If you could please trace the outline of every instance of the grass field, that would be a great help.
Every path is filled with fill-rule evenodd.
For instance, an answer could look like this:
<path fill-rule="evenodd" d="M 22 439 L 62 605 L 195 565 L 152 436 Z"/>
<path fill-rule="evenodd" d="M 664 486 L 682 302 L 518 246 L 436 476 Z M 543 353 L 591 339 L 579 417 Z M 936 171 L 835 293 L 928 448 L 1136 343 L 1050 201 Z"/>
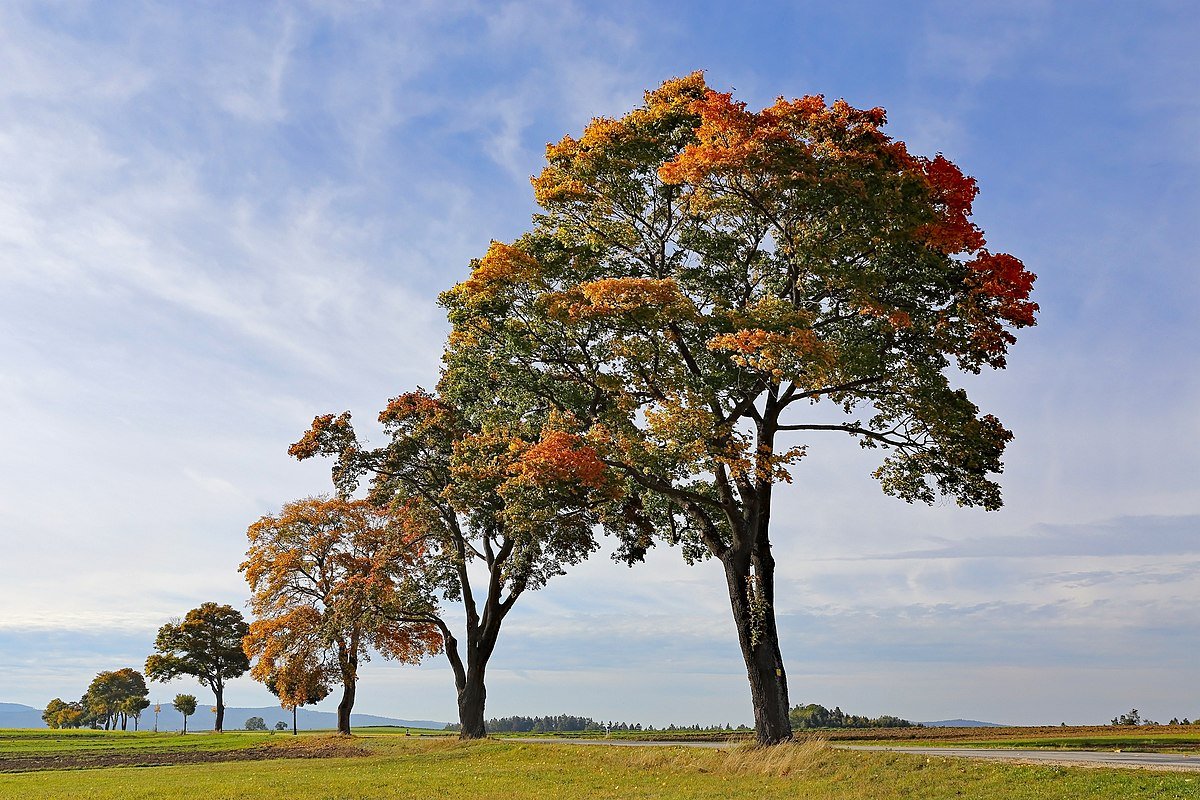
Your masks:
<path fill-rule="evenodd" d="M 135 768 L 55 769 L 0 775 L 0 797 L 13 800 L 72 797 L 94 800 L 171 797 L 270 800 L 372 800 L 376 798 L 624 798 L 805 798 L 813 800 L 873 800 L 979 798 L 1002 800 L 1048 800 L 1052 798 L 1200 798 L 1200 774 L 1010 765 L 894 753 L 837 751 L 818 739 L 763 751 L 735 747 L 729 751 L 665 748 L 588 747 L 495 740 L 464 744 L 452 739 L 380 734 L 349 739 L 319 735 L 289 737 L 233 733 L 174 737 L 177 752 L 210 752 L 213 756 L 255 755 L 270 749 L 282 751 L 267 759 Z M 147 756 L 154 734 L 13 732 L 0 740 L 0 764 L 15 753 L 71 756 L 103 741 L 104 752 Z"/>

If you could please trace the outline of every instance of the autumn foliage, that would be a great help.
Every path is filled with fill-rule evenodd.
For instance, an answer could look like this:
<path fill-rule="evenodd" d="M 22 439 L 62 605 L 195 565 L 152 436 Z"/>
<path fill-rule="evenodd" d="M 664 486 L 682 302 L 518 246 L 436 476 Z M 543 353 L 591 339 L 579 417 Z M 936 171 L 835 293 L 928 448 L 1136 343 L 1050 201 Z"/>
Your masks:
<path fill-rule="evenodd" d="M 339 709 L 339 729 L 348 733 L 358 667 L 373 649 L 388 658 L 412 664 L 441 647 L 441 636 L 434 626 L 401 620 L 412 604 L 410 566 L 421 557 L 421 544 L 405 533 L 399 515 L 364 501 L 312 498 L 286 504 L 278 515 L 266 515 L 248 529 L 249 549 L 241 568 L 252 591 L 250 605 L 256 617 L 243 641 L 246 655 L 253 660 L 252 677 L 272 682 L 284 706 L 305 705 L 321 684 L 337 683 L 343 685 L 343 701 Z"/>
<path fill-rule="evenodd" d="M 601 118 L 546 148 L 546 166 L 531 182 L 541 210 L 529 232 L 510 244 L 493 242 L 468 279 L 441 295 L 453 326 L 440 389 L 444 400 L 462 408 L 486 408 L 490 417 L 554 419 L 555 462 L 543 463 L 541 445 L 510 451 L 530 462 L 495 474 L 497 482 L 525 474 L 594 487 L 592 514 L 623 543 L 621 555 L 635 561 L 657 540 L 679 545 L 688 560 L 713 557 L 722 561 L 752 692 L 761 743 L 789 737 L 786 679 L 774 621 L 774 570 L 769 525 L 773 487 L 795 478 L 810 436 L 845 435 L 884 456 L 874 474 L 885 491 L 911 503 L 947 495 L 964 505 L 995 509 L 1002 504 L 997 476 L 1011 433 L 951 383 L 957 372 L 1003 367 L 1018 330 L 1035 324 L 1034 278 L 1017 257 L 990 249 L 972 214 L 978 183 L 942 154 L 922 157 L 885 132 L 886 113 L 815 95 L 779 100 L 756 112 L 693 72 L 646 93 L 642 105 L 617 118 Z M 327 444 L 336 440 L 339 418 L 325 421 Z"/>

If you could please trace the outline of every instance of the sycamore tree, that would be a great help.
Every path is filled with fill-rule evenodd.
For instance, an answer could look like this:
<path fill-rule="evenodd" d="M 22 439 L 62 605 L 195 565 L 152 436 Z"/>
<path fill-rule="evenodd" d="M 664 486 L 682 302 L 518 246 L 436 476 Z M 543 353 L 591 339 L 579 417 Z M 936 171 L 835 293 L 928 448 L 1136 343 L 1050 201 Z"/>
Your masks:
<path fill-rule="evenodd" d="M 419 582 L 427 601 L 398 608 L 399 619 L 436 625 L 455 678 L 461 739 L 485 737 L 486 670 L 507 615 L 524 593 L 542 588 L 552 578 L 585 559 L 595 548 L 593 503 L 608 497 L 612 488 L 594 448 L 572 433 L 561 429 L 553 416 L 512 413 L 489 402 L 458 407 L 420 389 L 394 398 L 379 417 L 389 441 L 378 448 L 366 447 L 356 435 L 349 414 L 320 416 L 289 452 L 301 459 L 321 454 L 336 457 L 332 476 L 343 494 L 355 491 L 362 476 L 371 475 L 369 501 L 394 509 L 412 536 L 421 542 Z M 440 599 L 461 605 L 464 617 L 457 624 L 439 604 Z"/>
<path fill-rule="evenodd" d="M 528 233 L 511 244 L 494 242 L 466 280 L 442 296 L 453 326 L 441 392 L 450 402 L 556 416 L 563 430 L 594 450 L 621 491 L 606 502 L 601 522 L 624 543 L 619 556 L 636 562 L 657 539 L 680 546 L 685 559 L 717 558 L 721 563 L 751 692 L 759 743 L 789 739 L 788 690 L 775 619 L 775 570 L 770 523 L 775 486 L 787 483 L 813 437 L 843 436 L 883 456 L 874 474 L 885 492 L 911 503 L 948 495 L 964 506 L 999 508 L 1001 456 L 1012 434 L 993 416 L 982 413 L 954 381 L 957 374 L 1002 368 L 1016 330 L 1034 324 L 1037 307 L 1029 298 L 1034 278 L 1014 256 L 991 251 L 971 219 L 976 182 L 943 156 L 921 157 L 884 133 L 885 112 L 809 96 L 752 111 L 729 94 L 712 91 L 698 72 L 648 91 L 643 105 L 616 119 L 597 118 L 581 134 L 547 146 L 547 167 L 532 181 L 541 212 Z"/>
<path fill-rule="evenodd" d="M 343 688 L 338 708 L 338 732 L 349 735 L 360 664 L 368 660 L 372 650 L 399 662 L 416 663 L 442 645 L 438 629 L 426 620 L 408 620 L 405 611 L 426 601 L 412 577 L 413 563 L 420 558 L 420 546 L 406 530 L 398 513 L 361 500 L 310 498 L 286 504 L 278 515 L 266 515 L 248 529 L 249 549 L 241 568 L 252 591 L 250 605 L 256 617 L 244 640 L 245 654 L 255 661 L 251 676 L 265 682 L 274 677 L 281 700 L 294 706 L 308 702 L 317 686 L 337 681 Z"/>
<path fill-rule="evenodd" d="M 159 628 L 154 645 L 156 653 L 148 657 L 145 666 L 147 676 L 156 681 L 168 681 L 183 675 L 191 675 L 214 693 L 216 710 L 215 731 L 222 732 L 224 716 L 224 690 L 226 681 L 240 676 L 249 669 L 249 663 L 242 649 L 242 640 L 249 631 L 241 612 L 231 606 L 207 602 L 187 613 L 182 621 L 168 623 Z"/>

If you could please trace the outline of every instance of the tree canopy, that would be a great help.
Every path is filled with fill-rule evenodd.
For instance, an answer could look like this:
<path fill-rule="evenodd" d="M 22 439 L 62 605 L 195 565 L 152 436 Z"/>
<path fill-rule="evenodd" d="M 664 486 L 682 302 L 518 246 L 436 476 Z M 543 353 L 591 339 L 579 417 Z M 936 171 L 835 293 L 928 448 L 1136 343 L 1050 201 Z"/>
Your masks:
<path fill-rule="evenodd" d="M 427 621 L 406 621 L 404 612 L 415 603 L 424 603 L 424 596 L 415 591 L 411 565 L 420 557 L 420 544 L 407 534 L 398 513 L 360 500 L 311 498 L 286 504 L 278 515 L 266 515 L 248 529 L 250 546 L 241 568 L 252 591 L 250 604 L 256 616 L 244 641 L 245 653 L 256 660 L 251 675 L 264 682 L 273 678 L 282 702 L 293 707 L 307 702 L 319 686 L 337 680 L 344 691 L 338 710 L 338 730 L 349 734 L 359 664 L 369 659 L 372 648 L 388 658 L 413 664 L 442 646 L 439 630 Z"/>
<path fill-rule="evenodd" d="M 182 675 L 189 675 L 214 692 L 217 707 L 215 730 L 223 731 L 225 681 L 243 675 L 249 668 L 249 662 L 242 648 L 242 641 L 248 632 L 248 627 L 241 613 L 231 606 L 208 602 L 187 612 L 182 622 L 169 622 L 158 630 L 154 646 L 156 653 L 147 658 L 146 674 L 154 680 L 168 681 Z"/>
<path fill-rule="evenodd" d="M 779 101 L 759 112 L 707 86 L 699 72 L 647 92 L 643 105 L 618 118 L 596 118 L 581 134 L 547 146 L 547 166 L 532 182 L 541 212 L 530 231 L 512 243 L 494 242 L 466 280 L 441 296 L 453 326 L 440 393 L 447 402 L 500 415 L 552 418 L 579 454 L 604 465 L 593 477 L 609 494 L 596 517 L 624 542 L 620 556 L 636 562 L 658 538 L 680 546 L 686 559 L 720 558 L 749 679 L 759 741 L 766 744 L 789 738 L 787 683 L 776 628 L 770 523 L 774 485 L 791 481 L 811 437 L 841 434 L 883 454 L 874 475 L 887 493 L 912 503 L 948 495 L 963 505 L 994 509 L 1002 504 L 997 476 L 1011 433 L 952 383 L 957 373 L 1004 367 L 1016 330 L 1035 324 L 1034 276 L 1012 255 L 991 251 L 971 218 L 977 183 L 942 155 L 923 158 L 883 132 L 886 113 L 812 96 Z"/>

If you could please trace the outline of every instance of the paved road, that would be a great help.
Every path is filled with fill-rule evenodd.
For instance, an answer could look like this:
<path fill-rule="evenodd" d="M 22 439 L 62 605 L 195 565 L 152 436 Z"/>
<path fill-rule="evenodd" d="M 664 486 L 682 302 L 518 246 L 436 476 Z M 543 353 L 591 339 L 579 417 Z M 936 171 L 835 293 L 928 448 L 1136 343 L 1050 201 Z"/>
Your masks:
<path fill-rule="evenodd" d="M 839 745 L 840 749 L 886 751 L 928 755 L 1044 763 L 1096 766 L 1200 771 L 1200 756 L 1168 753 L 1148 753 L 1089 751 L 963 748 L 947 747 L 900 747 L 857 745 Z"/>
<path fill-rule="evenodd" d="M 839 749 L 869 751 L 887 751 L 932 756 L 963 757 L 1033 763 L 1173 770 L 1200 771 L 1200 755 L 1090 751 L 961 748 L 949 747 L 900 747 L 865 745 L 833 745 Z M 570 739 L 531 738 L 507 740 L 520 742 L 637 747 L 651 746 L 726 749 L 738 746 L 739 742 L 652 741 L 611 739 Z"/>

